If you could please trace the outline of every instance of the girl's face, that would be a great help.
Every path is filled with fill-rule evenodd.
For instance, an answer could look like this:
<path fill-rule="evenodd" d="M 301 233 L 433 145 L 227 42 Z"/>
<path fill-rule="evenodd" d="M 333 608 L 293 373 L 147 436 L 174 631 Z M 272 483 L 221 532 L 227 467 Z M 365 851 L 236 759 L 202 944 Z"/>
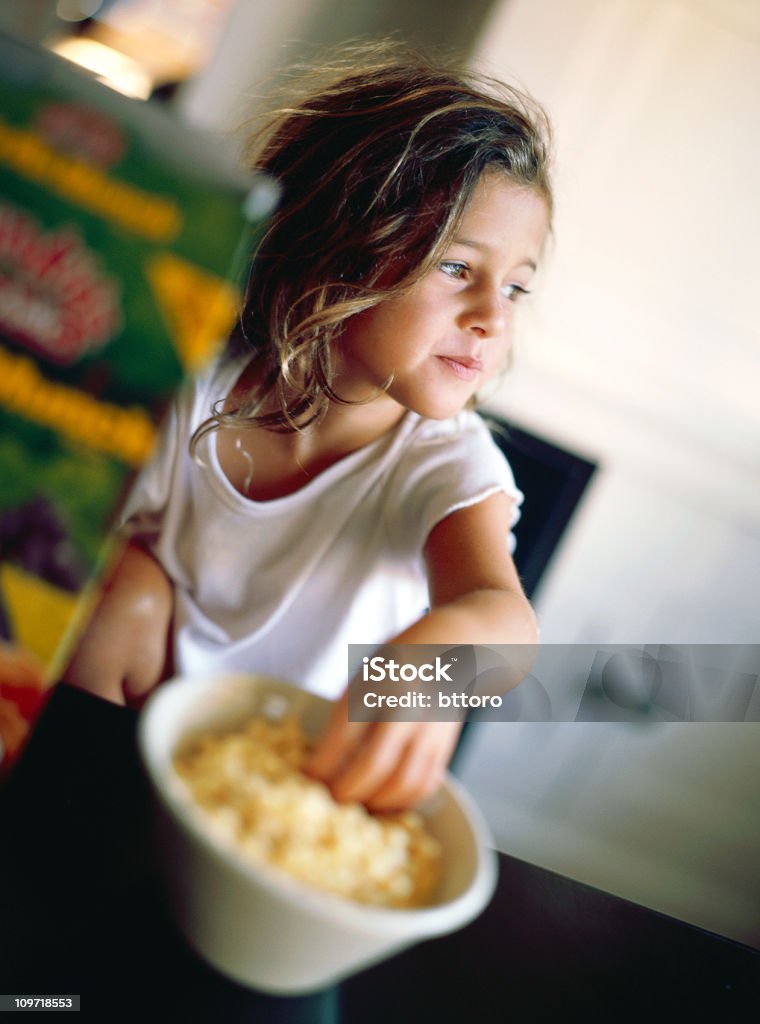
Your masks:
<path fill-rule="evenodd" d="M 437 420 L 457 413 L 493 373 L 503 365 L 511 344 L 515 306 L 528 290 L 541 253 L 548 227 L 547 202 L 535 191 L 512 182 L 502 171 L 488 170 L 479 181 L 455 239 L 442 261 L 408 291 L 348 320 L 341 338 L 341 371 L 335 385 L 339 394 L 350 399 L 365 398 L 394 375 L 392 385 L 374 401 L 387 404 L 389 421 L 407 409 Z"/>

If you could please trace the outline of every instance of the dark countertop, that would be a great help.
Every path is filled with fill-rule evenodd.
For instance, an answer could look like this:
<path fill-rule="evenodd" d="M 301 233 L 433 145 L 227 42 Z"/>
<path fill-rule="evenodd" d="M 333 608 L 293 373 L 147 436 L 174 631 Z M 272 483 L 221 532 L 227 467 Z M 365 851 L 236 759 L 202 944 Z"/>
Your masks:
<path fill-rule="evenodd" d="M 259 995 L 219 975 L 195 956 L 175 931 L 165 906 L 153 852 L 150 797 L 137 758 L 134 713 L 65 686 L 57 687 L 22 758 L 0 792 L 0 991 L 9 994 L 81 995 L 83 1010 L 98 1010 L 100 1020 L 152 1010 L 197 1021 L 360 1022 L 532 1021 L 552 1016 L 589 1021 L 707 1017 L 719 1022 L 757 1020 L 760 995 L 760 952 L 502 854 L 497 894 L 482 916 L 459 933 L 419 945 L 317 996 L 287 999 Z"/>

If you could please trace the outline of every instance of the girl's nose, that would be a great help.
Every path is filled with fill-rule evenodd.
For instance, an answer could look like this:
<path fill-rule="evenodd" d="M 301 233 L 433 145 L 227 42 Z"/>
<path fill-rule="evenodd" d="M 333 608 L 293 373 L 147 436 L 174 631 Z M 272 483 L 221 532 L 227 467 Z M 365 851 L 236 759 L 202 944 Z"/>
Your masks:
<path fill-rule="evenodd" d="M 497 287 L 483 287 L 473 290 L 468 297 L 468 301 L 461 318 L 462 325 L 465 329 L 486 337 L 494 337 L 503 333 L 506 329 L 508 318 L 506 305 L 508 301 Z"/>

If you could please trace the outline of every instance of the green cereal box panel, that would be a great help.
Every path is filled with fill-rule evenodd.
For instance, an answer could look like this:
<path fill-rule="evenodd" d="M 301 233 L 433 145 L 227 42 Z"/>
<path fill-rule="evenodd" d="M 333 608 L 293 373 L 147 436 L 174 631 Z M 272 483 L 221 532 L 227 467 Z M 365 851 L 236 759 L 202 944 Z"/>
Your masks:
<path fill-rule="evenodd" d="M 220 146 L 152 103 L 125 98 L 53 54 L 0 35 L 0 772 L 14 761 L 67 659 L 97 592 L 97 581 L 113 545 L 109 534 L 130 479 L 151 453 L 157 424 L 168 400 L 186 375 L 200 369 L 224 340 L 237 313 L 244 272 L 273 189 L 236 168 Z"/>

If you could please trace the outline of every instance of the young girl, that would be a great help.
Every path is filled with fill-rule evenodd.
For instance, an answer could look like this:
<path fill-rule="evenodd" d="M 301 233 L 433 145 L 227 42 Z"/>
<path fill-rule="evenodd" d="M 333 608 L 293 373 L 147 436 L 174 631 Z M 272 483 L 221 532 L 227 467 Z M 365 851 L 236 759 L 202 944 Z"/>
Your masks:
<path fill-rule="evenodd" d="M 253 263 L 239 329 L 215 364 L 178 397 L 165 425 L 159 450 L 138 481 L 125 510 L 132 538 L 66 678 L 120 703 L 138 701 L 163 677 L 170 625 L 176 670 L 241 669 L 275 674 L 337 701 L 335 710 L 310 764 L 310 772 L 330 785 L 337 799 L 363 801 L 372 811 L 410 806 L 435 791 L 456 742 L 458 723 L 348 722 L 346 701 L 347 643 L 534 643 L 535 619 L 520 586 L 508 542 L 522 496 L 502 455 L 472 407 L 476 392 L 506 362 L 517 304 L 530 288 L 547 233 L 551 209 L 545 118 L 529 99 L 511 88 L 417 57 L 393 55 L 343 70 L 271 118 L 251 153 L 252 165 L 278 180 L 281 203 Z"/>

